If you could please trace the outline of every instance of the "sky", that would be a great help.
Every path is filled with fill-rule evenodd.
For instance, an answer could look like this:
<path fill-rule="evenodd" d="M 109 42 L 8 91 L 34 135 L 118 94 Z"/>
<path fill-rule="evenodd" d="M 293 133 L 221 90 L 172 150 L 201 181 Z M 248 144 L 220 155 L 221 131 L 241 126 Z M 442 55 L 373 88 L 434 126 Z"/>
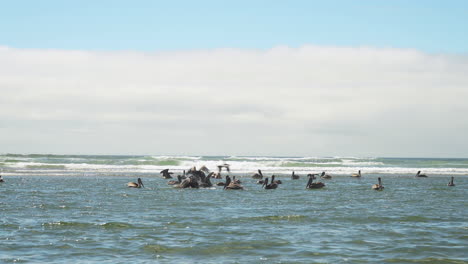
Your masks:
<path fill-rule="evenodd" d="M 468 44 L 468 1 L 462 1 L 132 1 L 20 1 L 3 1 L 0 16 L 0 153 L 192 155 L 345 156 L 370 157 L 468 157 L 468 117 Z"/>

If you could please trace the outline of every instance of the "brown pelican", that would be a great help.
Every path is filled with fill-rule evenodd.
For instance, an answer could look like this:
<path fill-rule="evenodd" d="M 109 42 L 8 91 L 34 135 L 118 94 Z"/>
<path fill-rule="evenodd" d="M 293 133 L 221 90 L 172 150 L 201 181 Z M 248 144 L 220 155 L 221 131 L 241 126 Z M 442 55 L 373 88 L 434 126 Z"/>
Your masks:
<path fill-rule="evenodd" d="M 221 165 L 216 166 L 218 167 L 218 172 L 221 173 L 222 169 L 222 168 L 226 168 L 226 169 L 229 174 L 230 170 L 230 165 L 226 163 L 225 163 Z"/>
<path fill-rule="evenodd" d="M 325 171 L 323 171 L 320 177 L 320 178 L 325 179 L 330 179 L 333 177 L 325 173 Z"/>
<path fill-rule="evenodd" d="M 145 186 L 143 184 L 141 178 L 139 178 L 138 177 L 137 182 L 138 183 L 132 182 L 127 183 L 127 187 L 136 188 L 140 188 Z"/>
<path fill-rule="evenodd" d="M 360 169 L 356 175 L 356 173 L 351 175 L 351 177 L 361 177 L 361 171 Z"/>
<path fill-rule="evenodd" d="M 226 176 L 226 182 L 223 189 L 230 190 L 243 190 L 243 188 L 240 184 L 233 182 L 229 176 Z"/>
<path fill-rule="evenodd" d="M 206 188 L 212 187 L 213 185 L 210 180 L 211 178 L 212 177 L 208 177 L 203 174 L 202 173 L 199 185 L 199 187 Z"/>
<path fill-rule="evenodd" d="M 291 177 L 292 181 L 293 180 L 299 179 L 299 175 L 295 175 L 295 173 L 293 170 Z"/>
<path fill-rule="evenodd" d="M 380 177 L 378 177 L 378 184 L 376 184 L 372 185 L 372 189 L 375 190 L 382 190 L 384 189 L 384 185 L 383 187 L 382 182 Z"/>
<path fill-rule="evenodd" d="M 200 171 L 202 171 L 206 173 L 209 173 L 211 171 L 204 165 L 202 165 L 199 170 Z"/>
<path fill-rule="evenodd" d="M 174 173 L 170 172 L 169 173 L 169 169 L 165 169 L 161 171 L 160 174 L 162 174 L 164 179 L 170 179 L 173 177 L 170 175 Z"/>
<path fill-rule="evenodd" d="M 191 176 L 181 181 L 180 184 L 177 184 L 173 186 L 176 188 L 199 188 L 199 186 L 198 182 L 195 178 Z"/>
<path fill-rule="evenodd" d="M 309 177 L 309 179 L 306 186 L 306 189 L 315 189 L 325 187 L 325 184 L 321 182 L 314 183 L 313 180 L 314 182 L 315 177 Z"/>
<path fill-rule="evenodd" d="M 235 175 L 234 177 L 233 175 L 232 182 L 236 184 L 241 184 L 241 182 L 238 178 L 237 180 Z"/>
<path fill-rule="evenodd" d="M 0 182 L 4 182 L 4 180 L 0 174 Z"/>
<path fill-rule="evenodd" d="M 276 180 L 275 182 L 275 175 L 272 175 L 271 178 L 271 183 L 274 184 L 272 183 L 278 184 L 282 184 L 282 181 L 280 180 Z"/>
<path fill-rule="evenodd" d="M 266 177 L 262 186 L 265 189 L 276 189 L 278 186 L 278 184 L 274 183 L 269 183 L 271 184 L 268 183 L 269 181 L 268 177 Z"/>
<path fill-rule="evenodd" d="M 256 173 L 251 177 L 254 179 L 262 179 L 263 177 L 263 175 L 260 169 L 258 169 L 258 173 Z"/>
<path fill-rule="evenodd" d="M 167 182 L 169 183 L 166 184 L 170 185 L 174 185 L 179 184 L 182 182 L 182 178 L 181 175 L 178 175 L 177 178 L 177 180 L 172 180 Z"/>
<path fill-rule="evenodd" d="M 222 177 L 221 178 L 221 173 L 219 172 L 210 172 L 207 177 L 209 177 L 217 179 L 221 179 Z"/>
<path fill-rule="evenodd" d="M 452 175 L 451 179 L 447 185 L 450 186 L 455 186 L 454 182 L 453 184 L 454 177 Z"/>
<path fill-rule="evenodd" d="M 416 177 L 427 177 L 427 175 L 423 174 L 419 174 L 422 172 L 420 171 L 418 171 L 416 175 Z"/>

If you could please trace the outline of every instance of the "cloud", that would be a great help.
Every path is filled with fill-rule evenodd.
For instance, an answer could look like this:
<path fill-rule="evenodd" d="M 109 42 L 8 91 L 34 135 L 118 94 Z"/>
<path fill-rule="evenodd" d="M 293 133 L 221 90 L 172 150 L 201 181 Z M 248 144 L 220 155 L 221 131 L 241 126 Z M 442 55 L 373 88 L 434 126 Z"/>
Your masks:
<path fill-rule="evenodd" d="M 436 156 L 468 156 L 468 143 L 463 132 L 468 130 L 466 99 L 468 95 L 468 57 L 464 55 L 428 54 L 415 50 L 363 47 L 336 47 L 307 45 L 299 48 L 277 47 L 267 50 L 222 49 L 166 52 L 38 50 L 0 47 L 0 142 L 4 152 L 15 152 L 145 154 L 214 154 L 275 155 Z"/>

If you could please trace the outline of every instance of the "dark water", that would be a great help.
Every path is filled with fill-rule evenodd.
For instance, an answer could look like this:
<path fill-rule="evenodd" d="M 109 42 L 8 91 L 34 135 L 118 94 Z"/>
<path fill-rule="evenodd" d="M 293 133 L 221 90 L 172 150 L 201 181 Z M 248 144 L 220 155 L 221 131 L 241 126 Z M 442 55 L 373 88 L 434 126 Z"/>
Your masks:
<path fill-rule="evenodd" d="M 166 184 L 166 179 L 141 173 L 125 175 L 51 176 L 45 173 L 33 175 L 4 175 L 5 182 L 0 184 L 0 263 L 385 263 L 468 263 L 468 177 L 455 177 L 455 187 L 447 187 L 447 176 L 422 178 L 389 176 L 383 178 L 384 192 L 370 189 L 379 175 L 368 174 L 359 179 L 344 176 L 325 181 L 327 187 L 316 190 L 305 190 L 306 179 L 292 180 L 288 177 L 282 177 L 283 183 L 277 190 L 264 190 L 248 176 L 241 178 L 246 191 L 226 191 L 219 187 L 211 189 L 176 189 Z M 142 176 L 146 188 L 139 189 L 127 188 L 126 183 L 138 176 Z"/>

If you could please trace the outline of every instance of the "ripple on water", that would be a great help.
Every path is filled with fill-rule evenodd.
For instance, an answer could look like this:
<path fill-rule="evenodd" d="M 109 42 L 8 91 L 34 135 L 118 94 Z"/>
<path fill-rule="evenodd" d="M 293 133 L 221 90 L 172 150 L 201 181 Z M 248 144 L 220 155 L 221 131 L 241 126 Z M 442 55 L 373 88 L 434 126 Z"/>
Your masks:
<path fill-rule="evenodd" d="M 268 222 L 279 222 L 286 221 L 303 222 L 308 220 L 312 220 L 307 216 L 301 215 L 269 215 L 267 216 L 243 217 L 229 219 L 233 222 L 242 223 Z"/>
<path fill-rule="evenodd" d="M 41 224 L 46 228 L 59 229 L 68 229 L 72 228 L 79 229 L 102 228 L 107 229 L 105 230 L 120 229 L 132 229 L 136 228 L 135 226 L 128 223 L 116 222 L 98 223 L 76 222 L 63 221 L 60 221 L 56 222 L 50 222 Z"/>

